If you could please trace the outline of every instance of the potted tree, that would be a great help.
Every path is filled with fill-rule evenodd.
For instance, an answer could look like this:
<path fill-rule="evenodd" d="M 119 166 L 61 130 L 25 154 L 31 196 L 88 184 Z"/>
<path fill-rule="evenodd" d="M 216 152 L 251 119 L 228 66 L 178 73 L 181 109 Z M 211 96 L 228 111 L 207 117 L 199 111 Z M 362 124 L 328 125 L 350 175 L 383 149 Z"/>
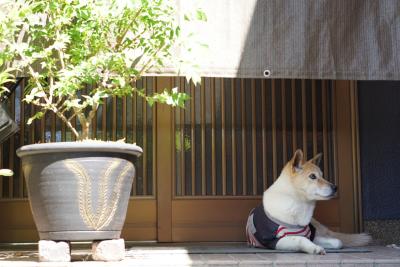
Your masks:
<path fill-rule="evenodd" d="M 13 62 L 12 66 L 29 79 L 24 101 L 38 107 L 38 111 L 28 122 L 41 118 L 48 112 L 53 112 L 68 128 L 76 138 L 77 142 L 48 143 L 27 145 L 18 149 L 17 154 L 22 160 L 23 171 L 26 179 L 31 207 L 40 238 L 39 249 L 41 260 L 69 260 L 68 244 L 47 243 L 43 240 L 59 241 L 92 240 L 119 240 L 126 213 L 131 186 L 135 172 L 133 161 L 142 154 L 142 149 L 134 144 L 90 140 L 90 126 L 98 108 L 107 97 L 119 97 L 137 94 L 151 104 L 158 102 L 181 107 L 188 96 L 174 89 L 148 95 L 140 88 L 135 88 L 135 82 L 150 70 L 178 62 L 172 56 L 172 51 L 179 39 L 180 29 L 176 22 L 176 16 L 173 1 L 123 0 L 98 1 L 92 0 L 14 1 L 4 1 L 2 10 L 7 10 L 7 14 L 3 14 L 0 29 L 0 45 L 3 62 Z M 95 245 L 95 260 L 117 260 L 123 257 L 124 247 L 123 242 L 113 243 L 102 242 Z M 75 128 L 71 122 L 75 118 L 79 120 L 80 129 Z M 195 82 L 199 80 L 192 70 L 192 77 L 187 77 Z M 205 19 L 204 14 L 199 10 L 196 15 L 200 19 Z M 61 257 L 54 257 L 61 250 L 68 251 Z M 100 247 L 105 244 L 106 249 Z"/>

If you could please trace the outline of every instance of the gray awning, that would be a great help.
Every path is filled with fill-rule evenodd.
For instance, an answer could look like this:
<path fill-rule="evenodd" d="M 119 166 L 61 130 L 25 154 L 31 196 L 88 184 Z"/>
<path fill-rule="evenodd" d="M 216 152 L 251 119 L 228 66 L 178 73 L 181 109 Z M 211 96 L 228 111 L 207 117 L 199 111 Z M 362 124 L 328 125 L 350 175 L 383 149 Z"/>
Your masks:
<path fill-rule="evenodd" d="M 207 14 L 208 22 L 202 25 L 197 23 L 193 28 L 204 43 L 208 43 L 209 49 L 204 51 L 198 60 L 203 76 L 230 77 L 264 77 L 264 71 L 268 69 L 271 78 L 298 78 L 364 80 L 400 80 L 400 1 L 395 0 L 249 0 L 203 0 L 198 3 Z M 179 4 L 182 11 L 186 10 L 194 1 L 180 0 Z"/>

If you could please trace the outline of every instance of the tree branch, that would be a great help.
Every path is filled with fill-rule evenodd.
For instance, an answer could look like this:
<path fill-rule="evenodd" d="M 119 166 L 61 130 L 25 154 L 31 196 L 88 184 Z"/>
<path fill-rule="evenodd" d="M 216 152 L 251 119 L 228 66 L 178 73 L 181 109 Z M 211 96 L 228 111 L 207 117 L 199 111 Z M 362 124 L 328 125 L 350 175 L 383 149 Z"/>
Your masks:
<path fill-rule="evenodd" d="M 96 114 L 96 112 L 98 108 L 98 104 L 96 102 L 92 107 L 92 108 L 88 116 L 88 121 L 90 121 L 90 123 Z"/>
<path fill-rule="evenodd" d="M 72 125 L 70 121 L 68 121 L 66 117 L 56 109 L 53 110 L 53 111 L 67 126 L 73 133 L 76 137 L 78 139 L 80 139 L 80 135 L 79 134 L 76 130 Z"/>
<path fill-rule="evenodd" d="M 120 35 L 117 39 L 117 44 L 115 46 L 116 51 L 121 45 L 125 37 L 129 30 L 129 27 L 128 27 L 123 31 L 122 35 Z M 139 16 L 143 9 L 143 6 L 141 6 L 139 10 L 136 13 L 132 19 L 129 23 L 133 23 L 134 19 L 135 21 L 138 16 Z"/>
<path fill-rule="evenodd" d="M 139 72 L 139 76 L 142 76 L 142 74 L 146 69 L 147 71 L 147 67 L 154 61 L 154 57 L 162 50 L 163 47 L 164 49 L 165 44 L 164 44 L 160 46 L 150 57 L 148 61 L 144 64 L 142 68 Z"/>

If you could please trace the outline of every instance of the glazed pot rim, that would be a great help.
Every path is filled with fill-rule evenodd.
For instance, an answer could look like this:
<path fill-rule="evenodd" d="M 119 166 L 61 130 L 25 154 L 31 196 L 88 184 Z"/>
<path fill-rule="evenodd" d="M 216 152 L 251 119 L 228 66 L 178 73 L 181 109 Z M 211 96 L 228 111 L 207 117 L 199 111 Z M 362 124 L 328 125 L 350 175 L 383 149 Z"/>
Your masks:
<path fill-rule="evenodd" d="M 110 141 L 76 141 L 74 142 L 57 142 L 25 145 L 19 148 L 16 152 L 19 157 L 41 154 L 50 153 L 79 152 L 96 152 L 123 153 L 133 155 L 138 157 L 142 155 L 143 151 L 141 147 L 140 147 L 135 144 L 131 144 L 122 142 Z"/>

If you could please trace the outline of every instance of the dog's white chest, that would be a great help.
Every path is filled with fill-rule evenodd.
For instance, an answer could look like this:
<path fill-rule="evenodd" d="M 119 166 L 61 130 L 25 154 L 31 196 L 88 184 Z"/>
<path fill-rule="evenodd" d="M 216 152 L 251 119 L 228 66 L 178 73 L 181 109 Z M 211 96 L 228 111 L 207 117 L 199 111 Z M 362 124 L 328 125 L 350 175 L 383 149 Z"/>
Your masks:
<path fill-rule="evenodd" d="M 297 201 L 291 197 L 280 194 L 275 194 L 272 192 L 269 193 L 265 192 L 263 199 L 264 207 L 266 207 L 266 211 L 272 216 L 277 219 L 288 224 L 295 225 L 300 225 L 304 226 L 309 224 L 311 220 L 313 213 L 315 205 L 311 203 L 306 203 L 299 201 Z"/>

